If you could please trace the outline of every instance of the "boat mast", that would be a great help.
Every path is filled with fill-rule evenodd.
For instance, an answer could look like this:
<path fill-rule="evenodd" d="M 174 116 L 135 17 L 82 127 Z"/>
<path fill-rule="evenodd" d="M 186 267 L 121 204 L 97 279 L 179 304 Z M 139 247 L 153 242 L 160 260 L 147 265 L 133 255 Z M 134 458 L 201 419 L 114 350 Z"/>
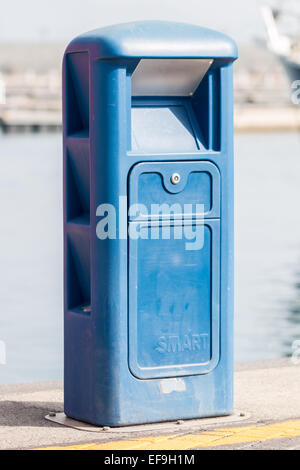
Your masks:
<path fill-rule="evenodd" d="M 269 41 L 268 42 L 268 46 L 271 51 L 277 54 L 286 56 L 290 54 L 291 50 L 291 40 L 287 36 L 280 34 L 277 27 L 276 20 L 276 11 L 268 5 L 261 5 L 261 11 L 262 15 L 267 31 Z"/>

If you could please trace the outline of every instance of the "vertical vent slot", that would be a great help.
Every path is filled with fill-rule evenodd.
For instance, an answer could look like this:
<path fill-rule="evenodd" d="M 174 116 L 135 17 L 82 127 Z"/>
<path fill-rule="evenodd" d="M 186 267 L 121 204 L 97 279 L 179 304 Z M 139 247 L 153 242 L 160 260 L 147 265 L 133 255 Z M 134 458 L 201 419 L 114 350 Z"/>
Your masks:
<path fill-rule="evenodd" d="M 66 56 L 66 100 L 67 104 L 66 111 L 67 133 L 68 136 L 77 137 L 89 137 L 89 57 L 87 52 L 82 52 L 78 53 L 71 53 Z"/>
<path fill-rule="evenodd" d="M 69 233 L 67 241 L 67 296 L 68 310 L 78 313 L 89 315 L 91 311 L 91 302 L 90 269 L 90 241 L 89 239 L 88 232 L 77 231 L 79 232 Z"/>
<path fill-rule="evenodd" d="M 66 198 L 67 220 L 69 222 L 89 225 L 90 221 L 90 171 L 89 152 L 88 145 L 80 145 L 77 140 L 76 146 L 70 145 L 66 155 Z"/>

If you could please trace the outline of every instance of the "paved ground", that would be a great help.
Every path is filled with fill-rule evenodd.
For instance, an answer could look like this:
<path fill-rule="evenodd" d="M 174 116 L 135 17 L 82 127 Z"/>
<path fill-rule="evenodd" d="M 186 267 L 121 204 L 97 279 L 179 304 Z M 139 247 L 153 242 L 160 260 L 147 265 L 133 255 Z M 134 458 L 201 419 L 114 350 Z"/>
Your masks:
<path fill-rule="evenodd" d="M 62 386 L 60 382 L 50 382 L 0 387 L 0 449 L 22 449 L 54 447 L 89 449 L 125 450 L 142 449 L 157 450 L 194 449 L 300 449 L 300 366 L 293 365 L 290 360 L 281 360 L 246 364 L 237 366 L 235 377 L 235 408 L 247 416 L 238 421 L 236 416 L 232 419 L 207 421 L 203 424 L 187 423 L 171 428 L 167 426 L 148 426 L 144 431 L 131 429 L 131 432 L 102 431 L 84 431 L 65 427 L 45 420 L 44 416 L 51 411 L 59 412 L 63 410 L 63 401 Z"/>

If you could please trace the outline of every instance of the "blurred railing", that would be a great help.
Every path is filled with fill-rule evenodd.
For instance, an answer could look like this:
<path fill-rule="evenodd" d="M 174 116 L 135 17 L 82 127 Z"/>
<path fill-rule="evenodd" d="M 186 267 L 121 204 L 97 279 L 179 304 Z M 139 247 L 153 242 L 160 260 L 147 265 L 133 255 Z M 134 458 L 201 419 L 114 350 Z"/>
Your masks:
<path fill-rule="evenodd" d="M 47 71 L 32 71 L 28 70 L 22 71 L 8 70 L 1 73 L 0 68 L 0 126 L 3 132 L 22 132 L 57 131 L 61 129 L 61 73 L 59 69 L 51 69 Z M 290 98 L 291 92 L 289 83 L 280 67 L 259 67 L 253 68 L 249 62 L 249 68 L 245 67 L 236 68 L 235 76 L 236 128 L 248 130 L 259 128 L 299 128 L 299 106 L 293 106 Z"/>

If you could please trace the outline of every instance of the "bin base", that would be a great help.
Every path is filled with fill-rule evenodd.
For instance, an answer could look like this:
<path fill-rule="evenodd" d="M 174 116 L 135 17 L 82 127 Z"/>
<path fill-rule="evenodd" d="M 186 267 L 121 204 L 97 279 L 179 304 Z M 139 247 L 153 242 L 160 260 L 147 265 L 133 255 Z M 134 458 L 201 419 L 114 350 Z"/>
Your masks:
<path fill-rule="evenodd" d="M 249 420 L 251 414 L 235 410 L 233 414 L 228 416 L 183 420 L 168 422 L 139 425 L 123 426 L 118 428 L 114 427 L 115 428 L 97 426 L 70 418 L 62 412 L 56 413 L 51 413 L 45 416 L 46 420 L 68 427 L 86 432 L 103 433 L 130 433 L 145 432 L 166 431 L 179 432 L 192 430 L 205 430 L 211 426 L 215 427 L 219 425 L 227 425 L 236 423 L 242 421 Z"/>

